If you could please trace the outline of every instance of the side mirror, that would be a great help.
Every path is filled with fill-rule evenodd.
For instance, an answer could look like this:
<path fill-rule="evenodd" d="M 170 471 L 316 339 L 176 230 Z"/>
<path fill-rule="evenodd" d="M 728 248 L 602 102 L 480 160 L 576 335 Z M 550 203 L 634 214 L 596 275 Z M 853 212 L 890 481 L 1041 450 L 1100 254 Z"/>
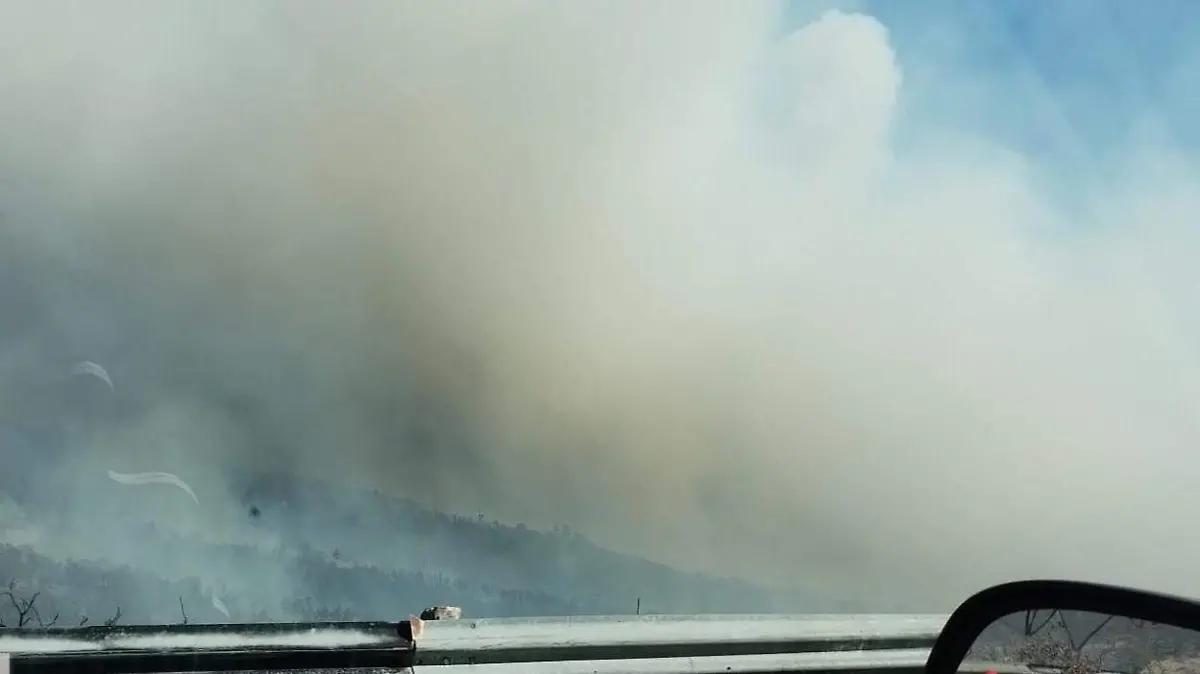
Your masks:
<path fill-rule="evenodd" d="M 967 599 L 949 618 L 926 663 L 927 674 L 1200 674 L 1200 603 L 1181 598 L 1104 585 L 1067 581 L 1021 581 L 992 587 Z"/>

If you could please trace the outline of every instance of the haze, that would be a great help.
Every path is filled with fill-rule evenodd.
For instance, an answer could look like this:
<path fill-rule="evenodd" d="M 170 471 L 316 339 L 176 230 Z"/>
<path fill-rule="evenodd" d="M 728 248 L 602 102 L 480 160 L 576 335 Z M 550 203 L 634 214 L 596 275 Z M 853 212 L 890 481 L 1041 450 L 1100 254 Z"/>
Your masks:
<path fill-rule="evenodd" d="M 885 7 L 736 1 L 201 2 L 2 2 L 0 8 L 0 399 L 7 422 L 63 417 L 76 424 L 57 469 L 30 477 L 63 492 L 79 518 L 36 544 L 65 557 L 137 545 L 104 526 L 90 491 L 114 470 L 187 474 L 204 506 L 180 505 L 178 527 L 240 537 L 237 474 L 250 469 L 296 470 L 410 496 L 435 508 L 548 526 L 565 523 L 606 545 L 687 568 L 783 584 L 811 584 L 885 608 L 940 611 L 983 584 L 1026 576 L 1074 576 L 1200 594 L 1200 544 L 1185 535 L 1200 504 L 1198 309 L 1196 152 L 1173 114 L 1194 103 L 1194 50 L 1165 35 L 1146 58 L 1120 27 L 1056 14 L 1053 42 L 1091 70 L 1042 72 L 1041 55 L 978 38 L 978 12 L 962 8 L 913 16 Z M 116 390 L 61 394 L 70 364 L 84 358 L 106 366 Z"/>

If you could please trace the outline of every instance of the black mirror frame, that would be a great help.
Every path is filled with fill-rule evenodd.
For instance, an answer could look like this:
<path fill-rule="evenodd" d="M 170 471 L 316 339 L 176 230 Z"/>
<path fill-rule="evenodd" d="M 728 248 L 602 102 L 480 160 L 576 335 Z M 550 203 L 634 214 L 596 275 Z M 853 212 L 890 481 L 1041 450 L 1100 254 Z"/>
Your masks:
<path fill-rule="evenodd" d="M 1118 615 L 1200 631 L 1200 603 L 1185 598 L 1115 586 L 1074 581 L 1050 580 L 1030 580 L 1006 583 L 986 589 L 968 598 L 952 613 L 935 643 L 925 666 L 925 674 L 955 674 L 974 642 L 983 631 L 1000 618 L 1028 610 L 1049 610 L 1058 609 Z"/>

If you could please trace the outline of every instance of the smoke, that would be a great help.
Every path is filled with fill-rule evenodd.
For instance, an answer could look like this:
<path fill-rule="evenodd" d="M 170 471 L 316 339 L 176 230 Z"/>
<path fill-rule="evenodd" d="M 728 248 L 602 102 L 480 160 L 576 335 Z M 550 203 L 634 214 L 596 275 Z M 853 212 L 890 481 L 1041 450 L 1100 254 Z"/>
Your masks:
<path fill-rule="evenodd" d="M 1198 393 L 1195 162 L 1147 95 L 1137 102 L 1135 124 L 1097 145 L 1045 82 L 957 68 L 953 24 L 905 52 L 885 18 L 812 6 L 781 35 L 786 6 L 765 2 L 420 2 L 89 3 L 0 2 L 0 401 L 6 423 L 69 418 L 59 470 L 38 480 L 72 490 L 67 505 L 94 519 L 93 489 L 114 489 L 105 472 L 173 471 L 197 488 L 204 515 L 189 500 L 167 514 L 213 537 L 249 538 L 237 477 L 263 468 L 329 476 L 412 497 L 434 507 L 544 525 L 564 522 L 604 544 L 688 568 L 787 584 L 808 583 L 881 604 L 942 609 L 985 583 L 1026 576 L 1085 577 L 1200 593 L 1193 572 L 1200 548 L 1184 535 L 1196 506 Z M 116 391 L 75 390 L 98 382 L 58 379 L 85 358 L 107 367 Z M 1070 139 L 1077 156 L 1051 159 L 1012 130 Z M 78 527 L 70 554 L 118 547 L 94 527 Z"/>

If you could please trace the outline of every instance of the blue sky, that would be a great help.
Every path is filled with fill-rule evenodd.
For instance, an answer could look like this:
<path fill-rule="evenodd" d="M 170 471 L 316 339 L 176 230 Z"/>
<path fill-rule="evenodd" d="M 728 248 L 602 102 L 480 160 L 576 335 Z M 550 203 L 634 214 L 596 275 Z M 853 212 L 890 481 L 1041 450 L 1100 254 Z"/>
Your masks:
<path fill-rule="evenodd" d="M 1196 29 L 1200 24 L 1200 3 L 1177 0 L 1126 2 L 1118 0 L 1056 0 L 1050 3 L 1031 0 L 930 0 L 919 2 L 864 0 L 854 6 L 885 23 L 905 74 L 901 119 L 927 124 L 952 125 L 984 133 L 1028 156 L 1076 166 L 1097 165 L 1123 146 L 1134 124 L 1149 117 L 1169 132 L 1175 142 L 1191 146 L 1200 140 L 1193 120 L 1200 114 L 1200 81 L 1187 65 L 1196 62 Z M 795 17 L 810 12 L 809 2 L 793 3 Z"/>

